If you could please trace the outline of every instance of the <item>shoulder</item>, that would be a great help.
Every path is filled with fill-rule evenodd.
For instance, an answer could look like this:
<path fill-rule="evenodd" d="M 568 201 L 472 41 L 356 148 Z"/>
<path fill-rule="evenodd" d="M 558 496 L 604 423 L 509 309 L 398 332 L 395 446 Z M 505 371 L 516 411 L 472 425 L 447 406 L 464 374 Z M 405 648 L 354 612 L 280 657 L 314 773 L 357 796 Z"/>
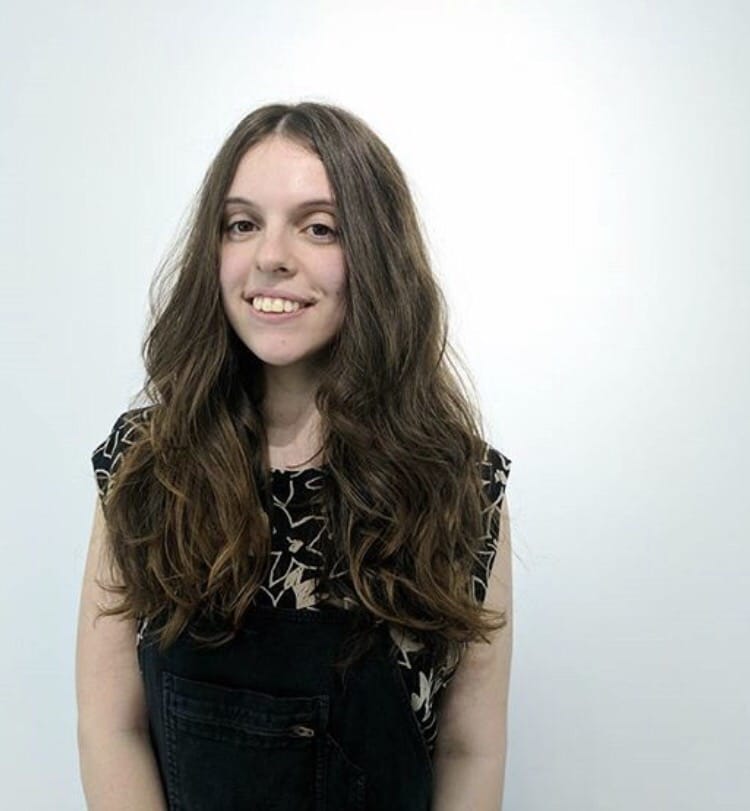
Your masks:
<path fill-rule="evenodd" d="M 153 412 L 154 406 L 146 406 L 125 411 L 117 416 L 108 434 L 96 447 L 92 453 L 93 457 L 103 462 L 107 462 L 113 459 L 128 446 L 133 445 L 139 426 L 148 421 Z"/>
<path fill-rule="evenodd" d="M 481 604 L 485 604 L 491 576 L 503 533 L 501 519 L 507 524 L 508 520 L 505 495 L 511 466 L 511 459 L 491 444 L 485 440 L 484 452 L 480 467 L 483 488 L 487 498 L 487 505 L 484 515 L 482 536 L 478 539 L 477 556 L 475 562 L 472 579 L 474 598 Z"/>
<path fill-rule="evenodd" d="M 512 462 L 507 456 L 485 440 L 483 457 L 480 466 L 482 479 L 484 488 L 490 498 L 491 503 L 499 508 L 506 488 Z"/>
<path fill-rule="evenodd" d="M 97 445 L 91 453 L 91 459 L 100 495 L 104 496 L 109 486 L 110 480 L 116 471 L 123 455 L 134 442 L 138 434 L 138 429 L 149 419 L 153 412 L 154 406 L 145 406 L 128 410 L 119 414 L 116 418 L 108 434 Z"/>

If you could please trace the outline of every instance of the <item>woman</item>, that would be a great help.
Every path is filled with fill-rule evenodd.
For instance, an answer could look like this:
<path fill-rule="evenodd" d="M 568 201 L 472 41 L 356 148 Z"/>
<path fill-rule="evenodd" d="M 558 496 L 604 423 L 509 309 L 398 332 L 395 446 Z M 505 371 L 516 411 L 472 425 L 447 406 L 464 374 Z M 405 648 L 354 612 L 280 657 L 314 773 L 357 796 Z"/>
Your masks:
<path fill-rule="evenodd" d="M 448 358 L 444 301 L 432 273 L 404 174 L 386 146 L 360 119 L 334 105 L 266 105 L 244 118 L 224 143 L 203 179 L 194 216 L 155 304 L 144 351 L 148 405 L 125 411 L 92 455 L 99 489 L 81 599 L 76 667 L 81 775 L 89 809 L 196 809 L 498 809 L 502 796 L 511 641 L 510 541 L 505 487 L 511 461 L 483 440 L 477 409 L 464 393 Z"/>

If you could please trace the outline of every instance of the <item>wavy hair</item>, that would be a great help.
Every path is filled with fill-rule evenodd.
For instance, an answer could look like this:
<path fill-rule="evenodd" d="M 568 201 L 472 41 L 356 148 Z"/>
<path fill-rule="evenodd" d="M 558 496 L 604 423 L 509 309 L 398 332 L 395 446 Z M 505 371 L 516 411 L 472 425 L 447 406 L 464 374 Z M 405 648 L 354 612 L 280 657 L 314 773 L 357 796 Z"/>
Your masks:
<path fill-rule="evenodd" d="M 348 271 L 344 323 L 326 351 L 316 396 L 328 475 L 314 498 L 330 524 L 330 543 L 319 586 L 335 597 L 352 599 L 357 620 L 347 657 L 336 664 L 346 668 L 371 646 L 375 627 L 385 621 L 416 637 L 442 658 L 457 660 L 462 646 L 506 625 L 506 616 L 483 607 L 471 591 L 471 578 L 488 502 L 480 476 L 483 448 L 481 416 L 461 377 L 458 356 L 448 340 L 445 300 L 434 277 L 415 206 L 402 170 L 388 147 L 360 118 L 337 106 L 307 102 L 263 106 L 243 118 L 223 143 L 204 176 L 185 228 L 159 268 L 149 291 L 151 317 L 141 349 L 147 377 L 134 402 L 145 395 L 151 409 L 123 460 L 105 498 L 112 582 L 99 584 L 122 599 L 99 614 L 152 619 L 163 650 L 201 613 L 220 621 L 216 635 L 192 637 L 214 647 L 235 636 L 270 566 L 271 533 L 265 509 L 271 481 L 262 412 L 263 380 L 260 362 L 235 334 L 221 305 L 219 272 L 224 200 L 242 155 L 265 138 L 278 134 L 313 151 L 322 161 L 334 194 L 340 238 Z M 345 561 L 349 577 L 328 579 L 335 557 Z"/>

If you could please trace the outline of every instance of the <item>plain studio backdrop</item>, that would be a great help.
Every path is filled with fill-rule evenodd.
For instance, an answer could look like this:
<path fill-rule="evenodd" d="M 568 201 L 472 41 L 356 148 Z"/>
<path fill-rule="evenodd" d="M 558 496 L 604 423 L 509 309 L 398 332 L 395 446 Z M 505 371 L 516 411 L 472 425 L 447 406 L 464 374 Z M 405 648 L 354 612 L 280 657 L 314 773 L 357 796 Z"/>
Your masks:
<path fill-rule="evenodd" d="M 182 224 L 193 194 L 215 150 L 241 117 L 262 103 L 308 99 L 339 104 L 364 117 L 393 150 L 410 180 L 449 305 L 452 337 L 471 368 L 493 443 L 514 461 L 508 488 L 514 550 L 515 624 L 505 811 L 696 811 L 750 808 L 749 498 L 750 325 L 749 274 L 750 10 L 745 2 L 566 0 L 418 2 L 26 2 L 3 0 L 0 33 L 3 412 L 1 806 L 8 809 L 72 811 L 85 807 L 78 774 L 74 680 L 75 624 L 95 495 L 90 455 L 141 383 L 140 343 L 146 318 L 148 282 Z"/>

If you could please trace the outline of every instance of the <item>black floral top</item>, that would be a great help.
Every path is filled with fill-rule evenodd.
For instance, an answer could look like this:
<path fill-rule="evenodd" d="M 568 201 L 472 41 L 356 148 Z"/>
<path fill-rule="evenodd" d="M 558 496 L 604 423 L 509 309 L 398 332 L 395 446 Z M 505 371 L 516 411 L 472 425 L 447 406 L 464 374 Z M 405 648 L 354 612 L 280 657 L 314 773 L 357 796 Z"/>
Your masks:
<path fill-rule="evenodd" d="M 272 561 L 267 579 L 255 597 L 256 604 L 314 612 L 325 595 L 316 593 L 317 573 L 321 565 L 328 536 L 327 518 L 312 509 L 309 502 L 312 492 L 320 487 L 328 469 L 324 466 L 293 471 L 272 469 Z M 456 671 L 458 665 L 434 662 L 426 649 L 415 637 L 391 627 L 390 634 L 396 648 L 397 660 L 411 699 L 411 703 L 431 756 L 436 742 L 439 698 Z M 498 543 L 500 506 L 504 497 L 511 460 L 487 443 L 481 472 L 484 484 L 492 505 L 486 512 L 485 531 L 480 541 L 479 559 L 473 575 L 473 589 L 477 600 L 484 601 Z M 138 421 L 148 419 L 148 407 L 125 412 L 118 417 L 110 433 L 94 450 L 91 457 L 100 496 L 104 498 L 111 477 L 116 471 L 121 455 L 132 442 L 134 427 Z M 145 617 L 138 626 L 138 643 L 142 638 L 146 623 Z M 330 577 L 344 577 L 348 572 L 334 568 Z M 340 607 L 348 607 L 345 599 Z M 339 603 L 331 598 L 327 603 Z"/>

